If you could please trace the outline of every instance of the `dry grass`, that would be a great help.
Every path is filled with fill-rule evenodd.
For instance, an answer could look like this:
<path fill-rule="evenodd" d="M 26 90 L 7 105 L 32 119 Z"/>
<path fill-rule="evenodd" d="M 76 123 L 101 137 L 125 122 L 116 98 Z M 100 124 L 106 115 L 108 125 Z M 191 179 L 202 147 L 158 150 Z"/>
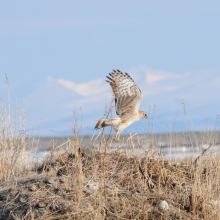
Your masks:
<path fill-rule="evenodd" d="M 116 219 L 220 219 L 220 212 L 219 205 L 213 203 L 219 199 L 220 181 L 220 162 L 219 157 L 213 155 L 208 157 L 204 160 L 200 159 L 196 168 L 191 158 L 174 164 L 172 161 L 165 160 L 157 151 L 150 152 L 146 149 L 140 158 L 131 145 L 139 140 L 132 137 L 127 145 L 133 149 L 133 154 L 128 156 L 125 152 L 115 151 L 110 153 L 105 138 L 103 141 L 103 153 L 85 148 L 80 145 L 79 138 L 74 137 L 71 145 L 65 153 L 59 154 L 54 153 L 42 164 L 32 171 L 32 176 L 26 174 L 22 179 L 18 179 L 16 183 L 13 181 L 1 190 L 0 195 L 0 219 Z M 166 200 L 169 205 L 169 210 L 160 210 L 158 207 L 161 200 Z M 55 180 L 51 184 L 47 183 L 48 178 Z"/>
<path fill-rule="evenodd" d="M 8 100 L 6 106 L 0 96 L 0 157 L 0 180 L 8 181 L 12 178 L 16 179 L 21 173 L 21 170 L 24 171 L 27 165 L 26 151 L 30 148 L 31 138 L 26 132 L 26 119 L 27 115 L 23 110 L 22 106 L 18 107 L 17 104 L 12 111 L 11 109 L 10 94 L 8 90 Z M 7 76 L 6 77 L 6 81 L 9 87 Z"/>

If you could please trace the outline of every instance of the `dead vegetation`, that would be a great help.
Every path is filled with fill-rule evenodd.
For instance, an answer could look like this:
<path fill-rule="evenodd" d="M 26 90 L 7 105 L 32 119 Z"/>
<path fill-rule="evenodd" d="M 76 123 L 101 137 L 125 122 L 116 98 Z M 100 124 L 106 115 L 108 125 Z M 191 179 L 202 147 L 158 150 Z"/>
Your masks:
<path fill-rule="evenodd" d="M 145 156 L 137 156 L 135 153 L 131 156 L 127 156 L 125 152 L 116 151 L 111 153 L 107 151 L 103 153 L 86 148 L 80 147 L 73 146 L 72 150 L 61 154 L 54 154 L 33 170 L 31 175 L 25 176 L 9 183 L 0 190 L 0 219 L 94 219 L 219 219 L 220 215 L 218 202 L 220 186 L 219 182 L 220 178 L 219 171 L 220 165 L 218 156 L 206 158 L 205 160 L 200 160 L 196 169 L 193 164 L 193 160 L 189 159 L 175 164 L 170 161 L 165 160 L 162 156 L 155 155 L 149 156 L 149 152 L 145 149 Z M 170 209 L 164 210 L 159 209 L 159 203 L 164 200 L 168 203 Z M 77 154 L 73 151 L 77 149 Z M 76 144 L 75 140 L 72 144 Z"/>

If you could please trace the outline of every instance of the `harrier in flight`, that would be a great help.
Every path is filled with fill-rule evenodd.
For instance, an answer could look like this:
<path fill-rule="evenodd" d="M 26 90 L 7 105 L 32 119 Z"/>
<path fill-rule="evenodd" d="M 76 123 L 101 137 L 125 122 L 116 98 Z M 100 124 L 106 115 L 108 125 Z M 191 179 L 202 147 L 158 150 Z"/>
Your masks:
<path fill-rule="evenodd" d="M 118 70 L 113 70 L 113 72 L 109 73 L 110 77 L 108 76 L 107 75 L 108 80 L 106 80 L 110 85 L 113 91 L 115 98 L 115 102 L 116 114 L 120 116 L 121 117 L 110 119 L 105 119 L 103 118 L 99 119 L 95 126 L 95 129 L 98 129 L 103 128 L 107 126 L 111 126 L 113 127 L 118 126 L 116 129 L 117 133 L 116 134 L 115 141 L 118 141 L 120 136 L 121 131 L 133 123 L 141 119 L 146 118 L 148 117 L 147 113 L 143 111 L 139 111 L 139 106 L 143 98 L 142 92 L 141 91 L 129 74 L 125 73 L 125 74 Z"/>

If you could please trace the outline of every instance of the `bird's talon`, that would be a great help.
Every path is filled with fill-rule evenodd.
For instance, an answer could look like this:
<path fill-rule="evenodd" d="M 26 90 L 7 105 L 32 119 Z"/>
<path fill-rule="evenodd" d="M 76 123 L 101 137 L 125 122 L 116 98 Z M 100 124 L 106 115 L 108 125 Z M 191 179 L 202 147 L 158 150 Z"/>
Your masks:
<path fill-rule="evenodd" d="M 114 137 L 114 141 L 117 142 L 119 141 L 119 138 L 118 137 Z"/>

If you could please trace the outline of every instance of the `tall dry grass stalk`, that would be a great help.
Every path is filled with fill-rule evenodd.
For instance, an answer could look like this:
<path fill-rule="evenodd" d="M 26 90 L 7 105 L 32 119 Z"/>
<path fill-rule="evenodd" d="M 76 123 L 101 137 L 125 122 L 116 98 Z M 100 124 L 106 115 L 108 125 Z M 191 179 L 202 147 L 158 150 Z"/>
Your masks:
<path fill-rule="evenodd" d="M 27 137 L 26 136 L 26 120 L 27 114 L 23 111 L 22 106 L 18 109 L 17 104 L 12 111 L 11 106 L 10 97 L 9 84 L 8 79 L 6 73 L 6 81 L 8 88 L 8 100 L 6 106 L 3 100 L 0 96 L 0 181 L 4 180 L 7 181 L 12 177 L 16 178 L 19 174 L 19 172 L 25 168 L 26 164 Z"/>
<path fill-rule="evenodd" d="M 76 112 L 77 111 L 73 112 L 74 117 L 73 130 L 73 144 L 75 156 L 75 160 L 76 174 L 76 196 L 78 204 L 79 206 L 80 204 L 82 199 L 83 187 L 83 181 L 82 164 L 82 159 L 81 148 L 80 143 L 81 145 L 79 133 L 80 132 L 78 127 L 77 120 Z"/>

